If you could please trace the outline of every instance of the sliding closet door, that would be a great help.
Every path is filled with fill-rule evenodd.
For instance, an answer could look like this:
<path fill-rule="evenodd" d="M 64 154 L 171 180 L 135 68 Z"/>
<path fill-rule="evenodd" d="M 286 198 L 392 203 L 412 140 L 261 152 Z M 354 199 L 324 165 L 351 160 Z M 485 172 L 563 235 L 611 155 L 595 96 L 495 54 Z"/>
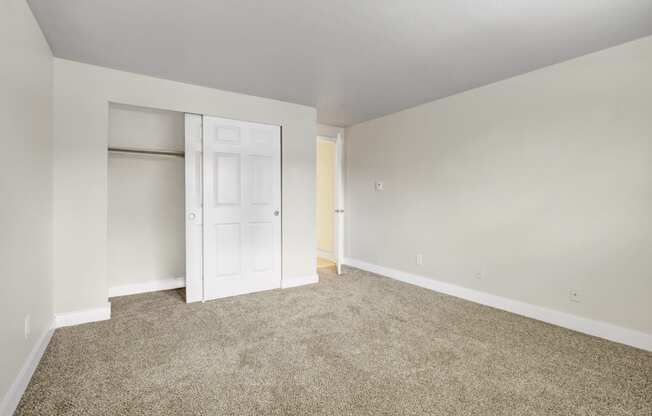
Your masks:
<path fill-rule="evenodd" d="M 280 127 L 204 116 L 203 121 L 204 140 L 203 145 L 204 180 L 203 194 L 204 208 L 203 214 L 204 244 L 203 268 L 205 300 L 277 288 L 281 285 L 281 200 Z"/>
<path fill-rule="evenodd" d="M 203 194 L 203 186 L 202 153 L 203 149 L 202 138 L 202 116 L 195 114 L 185 114 L 185 210 L 186 218 L 185 222 L 186 238 L 186 302 L 194 302 L 203 300 L 202 254 L 203 248 L 202 200 Z"/>

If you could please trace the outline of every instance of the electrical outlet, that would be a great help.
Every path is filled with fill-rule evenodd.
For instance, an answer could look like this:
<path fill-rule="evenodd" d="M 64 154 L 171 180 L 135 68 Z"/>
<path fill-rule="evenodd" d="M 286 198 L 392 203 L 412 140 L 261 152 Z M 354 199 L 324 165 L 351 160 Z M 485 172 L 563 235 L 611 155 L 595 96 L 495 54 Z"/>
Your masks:
<path fill-rule="evenodd" d="M 416 264 L 420 266 L 423 265 L 423 255 L 421 254 L 417 254 L 416 257 Z"/>
<path fill-rule="evenodd" d="M 474 275 L 475 279 L 480 280 L 484 279 L 483 278 L 483 272 L 481 270 L 477 270 Z"/>
<path fill-rule="evenodd" d="M 580 303 L 581 301 L 581 297 L 579 291 L 575 290 L 570 290 L 569 293 L 569 300 L 572 302 L 576 303 Z"/>
<path fill-rule="evenodd" d="M 31 319 L 30 315 L 26 315 L 24 319 L 24 333 L 25 339 L 28 339 L 31 331 Z"/>
<path fill-rule="evenodd" d="M 382 191 L 384 190 L 384 186 L 383 182 L 379 181 L 378 181 L 376 182 L 375 183 L 375 190 L 378 191 Z"/>

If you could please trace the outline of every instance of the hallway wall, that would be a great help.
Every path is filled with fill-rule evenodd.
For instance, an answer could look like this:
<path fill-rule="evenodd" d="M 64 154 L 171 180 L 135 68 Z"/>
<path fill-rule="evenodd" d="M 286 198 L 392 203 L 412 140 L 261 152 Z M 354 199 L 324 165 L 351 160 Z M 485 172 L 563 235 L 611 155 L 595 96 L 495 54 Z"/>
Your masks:
<path fill-rule="evenodd" d="M 334 178 L 335 172 L 334 168 L 335 158 L 335 145 L 332 141 L 317 139 L 317 163 L 316 186 L 317 208 L 316 212 L 317 236 L 317 242 L 318 254 L 331 259 L 333 255 L 334 210 L 335 198 Z"/>

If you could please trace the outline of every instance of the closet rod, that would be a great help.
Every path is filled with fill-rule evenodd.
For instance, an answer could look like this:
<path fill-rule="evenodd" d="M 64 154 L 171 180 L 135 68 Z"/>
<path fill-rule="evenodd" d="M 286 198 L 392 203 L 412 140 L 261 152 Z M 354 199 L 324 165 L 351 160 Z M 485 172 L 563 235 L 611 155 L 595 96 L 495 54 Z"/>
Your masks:
<path fill-rule="evenodd" d="M 159 155 L 181 157 L 185 157 L 184 152 L 178 151 L 165 151 L 149 150 L 145 150 L 129 148 L 123 148 L 109 147 L 108 150 L 110 152 L 131 153 L 136 154 Z"/>

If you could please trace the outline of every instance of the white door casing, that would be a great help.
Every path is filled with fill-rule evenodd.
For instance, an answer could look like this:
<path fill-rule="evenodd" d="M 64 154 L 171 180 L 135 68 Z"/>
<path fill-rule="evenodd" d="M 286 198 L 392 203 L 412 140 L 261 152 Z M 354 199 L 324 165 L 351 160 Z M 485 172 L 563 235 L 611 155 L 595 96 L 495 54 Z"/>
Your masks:
<path fill-rule="evenodd" d="M 186 303 L 203 301 L 203 275 L 202 271 L 203 261 L 203 230 L 202 217 L 203 179 L 202 158 L 203 147 L 202 140 L 202 116 L 195 114 L 185 114 L 185 219 L 186 241 Z"/>
<path fill-rule="evenodd" d="M 337 274 L 342 275 L 342 264 L 344 257 L 344 203 L 343 180 L 343 140 L 342 135 L 338 133 L 335 143 L 335 199 L 334 244 L 334 252 Z"/>
<path fill-rule="evenodd" d="M 281 146 L 280 126 L 268 125 L 203 116 L 203 202 L 203 298 L 206 300 L 272 289 L 281 287 Z"/>

